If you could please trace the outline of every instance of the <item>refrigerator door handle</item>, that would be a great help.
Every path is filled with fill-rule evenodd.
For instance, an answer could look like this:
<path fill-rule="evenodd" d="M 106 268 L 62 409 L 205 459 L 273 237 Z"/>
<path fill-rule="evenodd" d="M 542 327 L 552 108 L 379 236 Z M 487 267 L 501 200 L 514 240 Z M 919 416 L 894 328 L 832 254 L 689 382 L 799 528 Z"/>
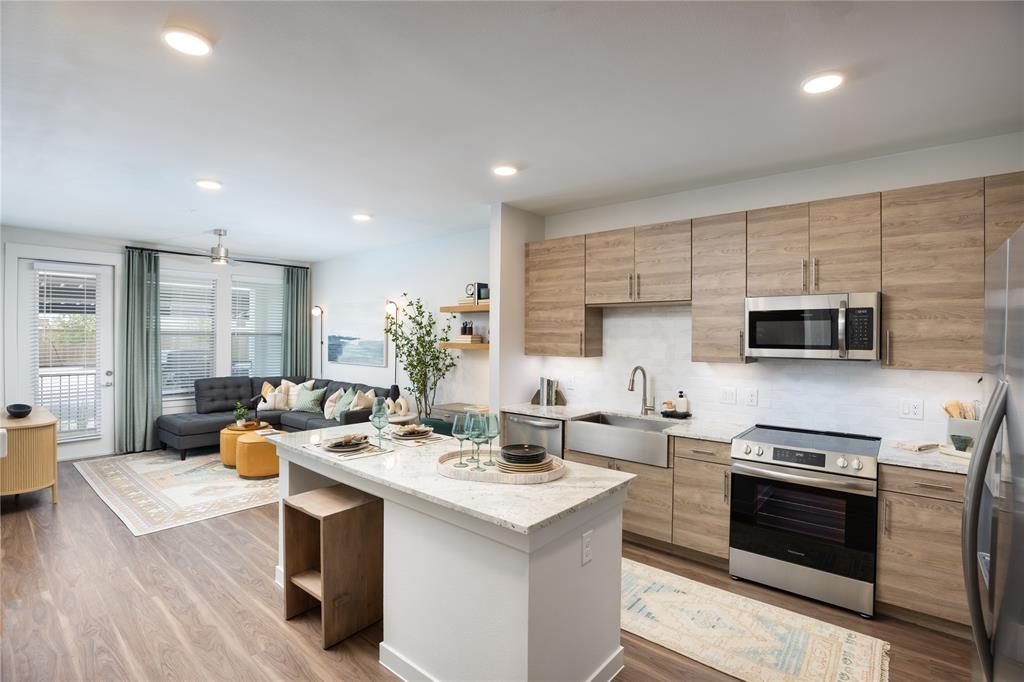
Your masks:
<path fill-rule="evenodd" d="M 972 636 L 986 682 L 992 681 L 993 659 L 989 636 L 985 625 L 981 602 L 977 556 L 978 546 L 978 521 L 985 477 L 996 439 L 1006 411 L 1008 384 L 1007 380 L 999 380 L 989 399 L 984 415 L 974 455 L 970 461 L 965 488 L 962 522 L 962 559 L 965 587 L 971 622 Z"/>

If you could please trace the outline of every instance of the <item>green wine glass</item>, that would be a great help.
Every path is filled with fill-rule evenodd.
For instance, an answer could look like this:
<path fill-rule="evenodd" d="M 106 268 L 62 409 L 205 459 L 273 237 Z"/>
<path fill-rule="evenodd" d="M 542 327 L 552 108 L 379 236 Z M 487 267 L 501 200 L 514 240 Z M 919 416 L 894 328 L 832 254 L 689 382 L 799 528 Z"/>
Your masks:
<path fill-rule="evenodd" d="M 378 430 L 378 447 L 383 449 L 382 440 L 382 431 L 389 423 L 388 411 L 385 402 L 385 398 L 381 397 L 375 398 L 370 418 L 370 423 Z"/>
<path fill-rule="evenodd" d="M 467 421 L 467 439 L 474 443 L 471 430 L 474 428 L 476 418 L 481 416 L 478 411 L 471 410 L 466 413 Z M 479 461 L 476 455 L 471 453 L 471 455 L 465 459 L 470 463 L 475 463 Z"/>
<path fill-rule="evenodd" d="M 468 437 L 467 427 L 468 415 L 464 414 L 457 414 L 454 419 L 452 430 L 452 436 L 459 441 L 459 462 L 451 466 L 458 468 L 465 468 L 469 466 L 463 460 L 463 443 Z"/>
<path fill-rule="evenodd" d="M 469 439 L 474 443 L 476 452 L 475 457 L 476 465 L 471 469 L 474 471 L 487 471 L 481 464 L 480 446 L 488 440 L 488 432 L 486 416 L 479 413 L 475 413 L 470 416 Z"/>
<path fill-rule="evenodd" d="M 486 418 L 487 432 L 489 451 L 489 460 L 484 464 L 487 466 L 495 466 L 496 464 L 493 458 L 493 440 L 500 435 L 500 416 L 496 414 L 488 414 Z"/>

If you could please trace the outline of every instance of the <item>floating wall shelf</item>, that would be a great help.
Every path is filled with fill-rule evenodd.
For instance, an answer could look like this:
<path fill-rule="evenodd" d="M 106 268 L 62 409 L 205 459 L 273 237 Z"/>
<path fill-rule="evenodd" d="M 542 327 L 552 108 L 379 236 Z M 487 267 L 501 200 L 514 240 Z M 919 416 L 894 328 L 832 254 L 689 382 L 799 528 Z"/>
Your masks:
<path fill-rule="evenodd" d="M 490 307 L 488 301 L 476 304 L 468 304 L 449 306 L 441 306 L 440 311 L 444 313 L 489 313 Z"/>

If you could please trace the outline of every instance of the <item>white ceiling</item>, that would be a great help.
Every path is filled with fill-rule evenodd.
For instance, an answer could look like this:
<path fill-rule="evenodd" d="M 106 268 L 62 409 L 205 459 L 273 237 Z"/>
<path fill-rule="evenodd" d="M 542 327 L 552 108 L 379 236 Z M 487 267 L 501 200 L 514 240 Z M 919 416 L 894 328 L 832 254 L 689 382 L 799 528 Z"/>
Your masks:
<path fill-rule="evenodd" d="M 229 229 L 228 245 L 239 252 L 306 260 L 487 225 L 489 204 L 502 201 L 545 214 L 1024 129 L 1024 3 L 561 3 L 61 3 L 2 3 L 2 224 L 208 248 L 214 226 Z M 158 39 L 167 23 L 192 25 L 216 39 L 212 57 L 198 60 L 170 52 Z M 840 91 L 814 99 L 799 92 L 799 81 L 816 70 L 845 70 L 850 80 Z M 494 178 L 488 168 L 504 160 L 520 164 L 524 171 L 511 180 Z M 226 186 L 219 194 L 203 193 L 191 184 L 198 177 L 218 177 Z M 352 223 L 349 215 L 364 209 L 377 217 L 369 227 Z"/>

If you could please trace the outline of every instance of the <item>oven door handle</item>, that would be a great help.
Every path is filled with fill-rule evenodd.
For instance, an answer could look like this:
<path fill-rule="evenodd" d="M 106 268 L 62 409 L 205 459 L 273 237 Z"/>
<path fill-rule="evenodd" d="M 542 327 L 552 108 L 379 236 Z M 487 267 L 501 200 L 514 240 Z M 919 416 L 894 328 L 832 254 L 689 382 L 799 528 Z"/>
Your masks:
<path fill-rule="evenodd" d="M 730 467 L 733 473 L 826 489 L 868 496 L 877 496 L 877 483 L 873 481 L 852 478 L 826 473 L 816 473 L 810 476 L 783 471 L 780 467 L 755 463 L 738 462 L 734 461 Z"/>

